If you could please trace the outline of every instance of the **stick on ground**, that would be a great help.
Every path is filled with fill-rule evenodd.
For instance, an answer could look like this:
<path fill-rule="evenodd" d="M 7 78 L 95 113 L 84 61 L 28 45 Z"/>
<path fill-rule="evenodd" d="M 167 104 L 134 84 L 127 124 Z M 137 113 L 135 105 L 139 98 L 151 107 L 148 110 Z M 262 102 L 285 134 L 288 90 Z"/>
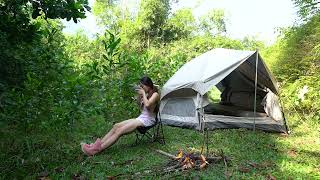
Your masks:
<path fill-rule="evenodd" d="M 169 153 L 165 152 L 161 150 L 156 149 L 155 151 L 170 158 L 173 159 L 174 159 L 176 158 L 177 157 Z"/>

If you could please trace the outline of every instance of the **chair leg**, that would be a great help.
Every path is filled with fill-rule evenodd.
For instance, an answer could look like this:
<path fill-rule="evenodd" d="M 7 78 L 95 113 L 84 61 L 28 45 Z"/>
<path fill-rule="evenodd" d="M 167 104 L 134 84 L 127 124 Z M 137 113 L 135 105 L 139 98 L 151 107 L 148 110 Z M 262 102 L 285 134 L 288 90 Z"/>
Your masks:
<path fill-rule="evenodd" d="M 163 145 L 165 144 L 164 132 L 163 131 L 162 123 L 158 123 L 155 127 L 152 128 L 152 133 L 151 133 L 147 131 L 146 133 L 142 134 L 138 133 L 140 132 L 135 132 L 136 134 L 136 138 L 135 145 L 136 145 L 143 140 L 144 137 L 146 137 L 152 141 L 150 142 L 156 142 L 156 141 Z"/>
<path fill-rule="evenodd" d="M 149 138 L 149 139 L 153 139 L 153 136 L 148 132 L 147 132 L 142 136 L 145 136 Z"/>
<path fill-rule="evenodd" d="M 153 138 L 153 136 L 148 132 L 147 132 L 144 134 L 140 134 L 139 132 L 135 132 L 136 136 L 135 145 L 134 143 L 135 146 L 139 144 L 144 138 L 144 137 L 148 137 L 147 138 L 152 140 Z"/>
<path fill-rule="evenodd" d="M 159 123 L 156 128 L 154 134 L 154 141 L 156 141 L 163 145 L 165 144 L 165 140 L 162 126 L 162 123 Z"/>
<path fill-rule="evenodd" d="M 163 146 L 165 143 L 165 138 L 163 128 L 162 123 L 160 123 L 161 135 L 161 142 L 160 142 Z"/>
<path fill-rule="evenodd" d="M 133 145 L 137 145 L 138 143 L 139 142 L 140 142 L 139 134 L 136 132 L 135 131 L 136 137 L 135 144 Z"/>

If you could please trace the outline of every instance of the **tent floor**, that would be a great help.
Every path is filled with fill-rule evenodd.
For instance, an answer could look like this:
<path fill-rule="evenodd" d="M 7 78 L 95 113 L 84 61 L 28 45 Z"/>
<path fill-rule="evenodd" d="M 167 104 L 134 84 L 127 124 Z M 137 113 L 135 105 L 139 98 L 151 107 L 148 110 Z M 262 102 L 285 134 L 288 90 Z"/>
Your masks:
<path fill-rule="evenodd" d="M 276 121 L 269 117 L 255 117 L 257 118 L 251 117 L 241 117 L 229 116 L 219 115 L 205 114 L 205 121 L 204 127 L 211 130 L 215 129 L 236 128 L 240 128 L 253 129 L 254 127 L 259 130 L 270 132 L 281 132 L 286 133 L 286 129 L 282 121 Z"/>
<path fill-rule="evenodd" d="M 224 105 L 216 103 L 211 103 L 205 107 L 204 108 L 205 114 L 223 115 L 227 116 L 246 117 L 254 117 L 254 113 L 253 110 L 251 111 L 245 108 L 231 105 Z M 256 112 L 256 117 L 267 117 L 267 114 L 264 112 L 260 110 L 260 112 Z"/>

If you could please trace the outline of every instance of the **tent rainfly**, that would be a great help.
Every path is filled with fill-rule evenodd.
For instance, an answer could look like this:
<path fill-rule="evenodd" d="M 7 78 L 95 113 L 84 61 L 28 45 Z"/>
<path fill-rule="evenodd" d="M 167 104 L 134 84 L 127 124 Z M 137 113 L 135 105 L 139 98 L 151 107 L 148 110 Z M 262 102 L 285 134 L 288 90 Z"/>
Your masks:
<path fill-rule="evenodd" d="M 247 51 L 218 48 L 207 52 L 193 59 L 182 66 L 165 84 L 162 89 L 160 107 L 159 111 L 162 122 L 168 125 L 186 128 L 191 128 L 199 130 L 205 129 L 210 130 L 222 128 L 238 128 L 257 129 L 270 132 L 282 132 L 287 133 L 287 126 L 279 102 L 277 85 L 275 80 L 257 51 Z M 221 91 L 220 102 L 215 103 L 209 102 L 207 92 L 215 86 Z"/>

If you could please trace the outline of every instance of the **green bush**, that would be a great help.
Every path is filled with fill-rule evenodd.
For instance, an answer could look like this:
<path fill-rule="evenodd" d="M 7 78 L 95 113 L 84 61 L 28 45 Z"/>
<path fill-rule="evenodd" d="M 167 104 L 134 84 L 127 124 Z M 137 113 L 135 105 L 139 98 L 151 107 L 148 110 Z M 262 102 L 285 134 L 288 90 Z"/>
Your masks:
<path fill-rule="evenodd" d="M 300 113 L 308 119 L 313 119 L 316 123 L 320 117 L 320 105 L 318 100 L 320 97 L 319 90 L 320 92 L 320 52 L 320 14 L 314 16 L 304 23 L 298 26 L 286 29 L 283 34 L 274 45 L 268 48 L 264 53 L 267 54 L 267 61 L 271 66 L 274 73 L 280 84 L 281 94 L 284 107 L 290 112 Z"/>

